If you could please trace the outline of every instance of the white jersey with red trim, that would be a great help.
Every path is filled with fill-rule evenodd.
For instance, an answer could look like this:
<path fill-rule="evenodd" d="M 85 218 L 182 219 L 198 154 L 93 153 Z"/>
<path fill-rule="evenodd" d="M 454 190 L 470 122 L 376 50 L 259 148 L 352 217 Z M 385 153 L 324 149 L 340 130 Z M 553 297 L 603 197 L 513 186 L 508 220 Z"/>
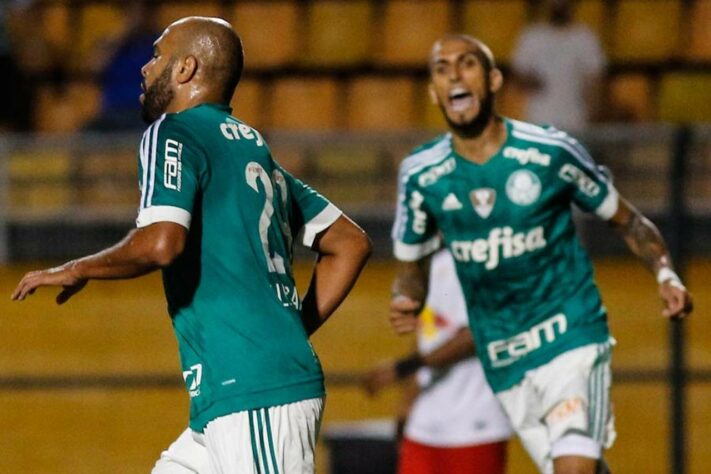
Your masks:
<path fill-rule="evenodd" d="M 453 447 L 482 444 L 505 440 L 511 437 L 512 432 L 507 419 L 485 378 L 481 363 L 475 356 L 454 364 L 445 369 L 421 368 L 416 375 L 421 391 L 411 410 L 405 429 L 405 436 L 412 441 L 436 447 Z M 434 255 L 431 263 L 429 293 L 425 308 L 420 316 L 418 331 L 418 348 L 421 354 L 427 354 L 451 339 L 461 328 L 468 326 L 466 306 L 451 254 L 445 250 Z"/>

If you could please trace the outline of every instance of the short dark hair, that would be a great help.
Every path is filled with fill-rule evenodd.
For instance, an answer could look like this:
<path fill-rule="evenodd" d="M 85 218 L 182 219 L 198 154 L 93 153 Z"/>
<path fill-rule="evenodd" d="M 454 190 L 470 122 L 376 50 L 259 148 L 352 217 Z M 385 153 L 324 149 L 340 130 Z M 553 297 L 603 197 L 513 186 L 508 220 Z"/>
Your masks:
<path fill-rule="evenodd" d="M 483 65 L 486 72 L 488 73 L 497 67 L 495 61 L 493 54 L 488 46 L 482 41 L 472 36 L 464 34 L 450 33 L 439 39 L 435 44 L 449 40 L 457 40 L 466 42 L 476 46 L 475 54 Z"/>

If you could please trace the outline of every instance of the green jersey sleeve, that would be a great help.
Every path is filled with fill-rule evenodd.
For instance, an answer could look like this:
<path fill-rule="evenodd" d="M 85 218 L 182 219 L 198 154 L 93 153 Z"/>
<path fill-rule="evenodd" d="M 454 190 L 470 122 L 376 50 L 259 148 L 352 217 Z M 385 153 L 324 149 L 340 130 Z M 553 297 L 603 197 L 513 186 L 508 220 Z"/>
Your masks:
<path fill-rule="evenodd" d="M 158 222 L 175 222 L 189 229 L 195 198 L 198 191 L 205 162 L 202 149 L 189 131 L 186 125 L 172 115 L 163 115 L 146 130 L 141 141 L 139 152 L 139 176 L 141 195 L 140 207 L 137 222 L 139 228 Z"/>
<path fill-rule="evenodd" d="M 575 139 L 559 131 L 562 144 L 557 162 L 558 170 L 557 169 L 558 178 L 565 182 L 572 194 L 572 201 L 585 212 L 593 212 L 603 219 L 608 220 L 617 212 L 619 196 L 613 184 L 609 172 L 604 168 L 596 164 L 586 149 Z"/>
<path fill-rule="evenodd" d="M 435 218 L 428 207 L 417 177 L 421 171 L 421 167 L 411 157 L 401 163 L 398 179 L 398 194 L 396 214 L 392 234 L 394 255 L 400 261 L 416 261 L 436 251 L 441 246 L 441 240 Z"/>
<path fill-rule="evenodd" d="M 276 176 L 284 179 L 277 178 L 277 185 L 284 186 L 285 194 L 290 197 L 292 206 L 289 221 L 292 235 L 296 235 L 299 242 L 306 247 L 312 247 L 315 239 L 318 234 L 329 227 L 341 216 L 342 212 L 322 195 L 312 188 L 277 165 Z"/>

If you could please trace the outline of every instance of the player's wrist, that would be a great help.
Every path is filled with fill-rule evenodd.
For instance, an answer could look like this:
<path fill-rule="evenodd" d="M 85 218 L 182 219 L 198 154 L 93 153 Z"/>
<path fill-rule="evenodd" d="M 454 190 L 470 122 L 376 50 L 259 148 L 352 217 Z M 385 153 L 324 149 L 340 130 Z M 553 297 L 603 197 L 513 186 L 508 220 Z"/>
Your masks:
<path fill-rule="evenodd" d="M 397 379 L 400 380 L 405 378 L 413 374 L 418 370 L 425 365 L 422 356 L 418 353 L 414 353 L 409 356 L 399 360 L 395 364 L 394 369 Z"/>
<path fill-rule="evenodd" d="M 656 279 L 659 284 L 667 283 L 678 286 L 684 286 L 680 278 L 671 268 L 667 267 L 662 267 L 657 271 L 656 275 Z"/>

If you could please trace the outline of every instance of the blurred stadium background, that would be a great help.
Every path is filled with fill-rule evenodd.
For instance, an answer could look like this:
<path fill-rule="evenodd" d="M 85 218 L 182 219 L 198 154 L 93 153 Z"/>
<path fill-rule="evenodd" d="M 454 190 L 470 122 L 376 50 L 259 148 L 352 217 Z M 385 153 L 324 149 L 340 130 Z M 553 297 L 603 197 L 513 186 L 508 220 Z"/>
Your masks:
<path fill-rule="evenodd" d="M 157 274 L 128 282 L 97 282 L 65 307 L 56 307 L 48 290 L 23 304 L 10 304 L 8 295 L 25 270 L 97 250 L 121 237 L 133 224 L 137 199 L 135 151 L 141 132 L 105 133 L 85 131 L 100 111 L 100 81 L 89 60 L 101 42 L 121 35 L 129 21 L 126 1 L 2 1 L 6 34 L 24 78 L 20 92 L 28 97 L 15 122 L 0 130 L 0 282 L 8 297 L 0 306 L 0 402 L 5 428 L 0 436 L 0 473 L 144 473 L 187 423 L 187 400 L 181 382 L 175 345 Z M 278 0 L 274 1 L 153 2 L 159 27 L 188 14 L 217 15 L 233 21 L 244 40 L 247 60 L 245 77 L 234 100 L 235 114 L 265 132 L 278 161 L 323 192 L 363 224 L 376 242 L 376 254 L 347 303 L 313 339 L 327 373 L 329 392 L 324 427 L 327 432 L 341 423 L 391 417 L 398 396 L 395 389 L 376 399 L 368 399 L 356 384 L 357 374 L 379 360 L 409 351 L 413 340 L 393 337 L 385 320 L 393 269 L 388 238 L 398 162 L 412 146 L 441 130 L 439 112 L 427 104 L 425 60 L 432 42 L 445 31 L 461 31 L 479 36 L 491 46 L 505 73 L 517 33 L 536 14 L 536 0 Z M 711 291 L 711 0 L 581 0 L 577 15 L 601 37 L 610 62 L 605 79 L 605 116 L 580 137 L 615 174 L 619 189 L 660 225 L 696 298 L 697 312 L 686 324 L 670 326 L 660 316 L 654 281 L 637 262 L 627 257 L 620 242 L 599 224 L 581 217 L 581 231 L 594 257 L 597 275 L 618 343 L 614 359 L 618 441 L 608 455 L 617 473 L 711 473 L 711 324 L 707 312 Z M 519 118 L 527 97 L 509 86 L 499 98 L 500 111 Z M 534 473 L 518 444 L 512 445 L 510 473 Z M 303 289 L 309 269 L 307 255 L 296 266 Z M 327 446 L 321 446 L 319 468 L 329 474 Z"/>

